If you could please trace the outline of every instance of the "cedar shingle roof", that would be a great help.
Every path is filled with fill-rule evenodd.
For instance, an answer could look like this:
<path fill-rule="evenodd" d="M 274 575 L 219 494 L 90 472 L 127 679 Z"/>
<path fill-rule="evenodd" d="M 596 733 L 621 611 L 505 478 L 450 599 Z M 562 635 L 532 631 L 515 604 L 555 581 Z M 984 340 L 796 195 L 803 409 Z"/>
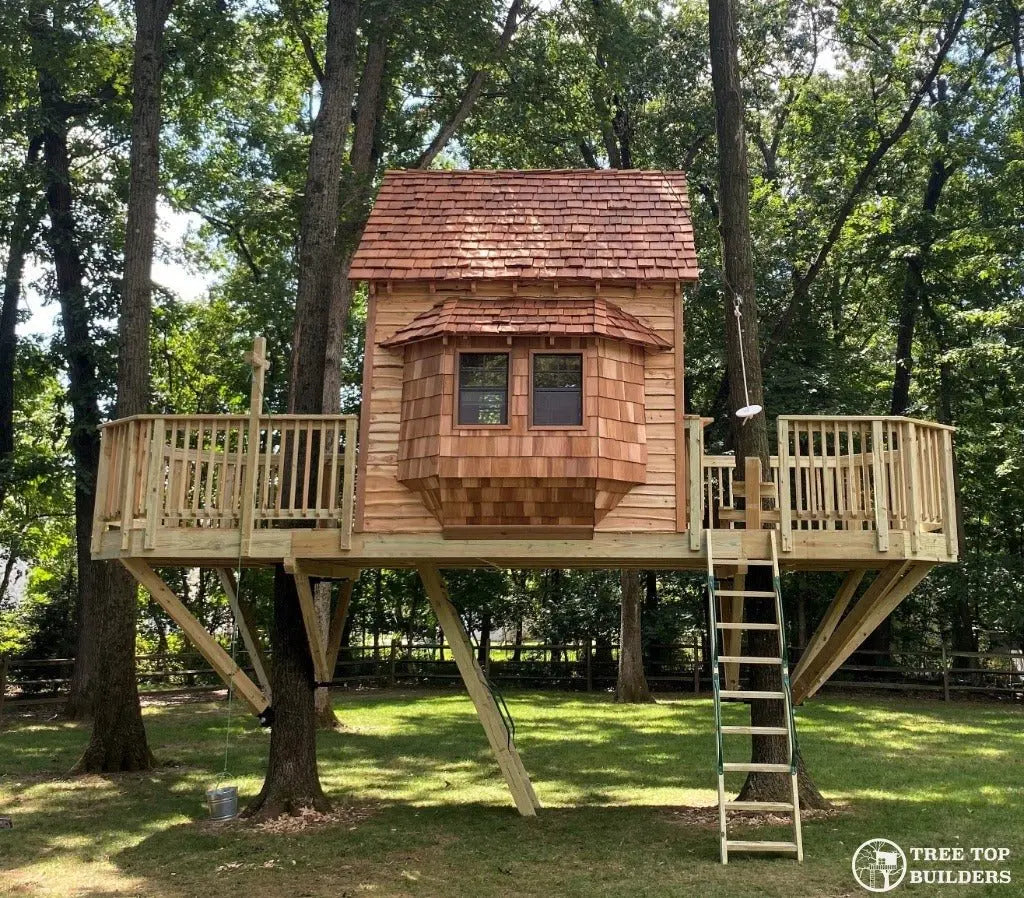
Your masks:
<path fill-rule="evenodd" d="M 435 337 L 472 335 L 477 336 L 539 335 L 550 336 L 598 336 L 641 345 L 655 349 L 667 349 L 671 345 L 651 329 L 617 306 L 599 298 L 533 299 L 518 297 L 495 299 L 452 297 L 444 300 L 418 316 L 380 345 L 394 347 Z"/>
<path fill-rule="evenodd" d="M 696 280 L 698 272 L 686 179 L 682 172 L 624 170 L 443 171 L 387 171 L 350 270 L 351 279 L 542 278 L 600 280 Z"/>

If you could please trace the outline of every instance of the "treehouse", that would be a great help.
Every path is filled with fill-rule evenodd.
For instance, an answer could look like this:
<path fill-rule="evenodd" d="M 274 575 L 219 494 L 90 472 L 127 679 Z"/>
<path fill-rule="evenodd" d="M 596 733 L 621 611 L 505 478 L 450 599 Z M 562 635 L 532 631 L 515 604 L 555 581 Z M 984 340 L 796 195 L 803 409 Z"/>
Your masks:
<path fill-rule="evenodd" d="M 532 814 L 539 805 L 437 569 L 464 566 L 694 569 L 708 572 L 715 699 L 775 697 L 785 705 L 792 759 L 792 705 L 807 699 L 936 564 L 957 560 L 957 538 L 951 428 L 926 421 L 884 416 L 783 416 L 770 423 L 778 447 L 766 472 L 755 459 L 738 472 L 731 456 L 704 453 L 704 418 L 684 415 L 684 295 L 699 275 L 685 177 L 681 172 L 587 171 L 408 171 L 387 173 L 351 266 L 350 277 L 369 286 L 361 416 L 280 415 L 263 412 L 264 343 L 253 346 L 253 395 L 248 415 L 146 415 L 104 425 L 91 550 L 96 558 L 120 559 L 258 713 L 270 700 L 264 665 L 256 664 L 257 686 L 201 627 L 153 569 L 169 565 L 218 567 L 247 642 L 256 643 L 230 571 L 238 566 L 283 565 L 295 576 L 318 684 L 330 681 L 352 580 L 363 568 L 414 567 L 419 570 L 521 813 Z M 846 572 L 841 587 L 789 680 L 777 573 L 801 568 Z M 774 658 L 784 688 L 764 693 L 743 689 L 746 630 L 775 628 L 780 644 Z M 322 633 L 310 591 L 316 579 L 341 579 L 344 584 L 329 631 Z M 719 751 L 723 861 L 730 850 L 767 850 L 726 838 L 723 776 L 730 768 Z M 774 623 L 746 623 L 744 603 L 763 599 L 775 603 Z M 747 591 L 743 580 L 760 564 L 775 572 L 773 590 Z M 796 840 L 779 849 L 802 855 L 796 813 Z"/>

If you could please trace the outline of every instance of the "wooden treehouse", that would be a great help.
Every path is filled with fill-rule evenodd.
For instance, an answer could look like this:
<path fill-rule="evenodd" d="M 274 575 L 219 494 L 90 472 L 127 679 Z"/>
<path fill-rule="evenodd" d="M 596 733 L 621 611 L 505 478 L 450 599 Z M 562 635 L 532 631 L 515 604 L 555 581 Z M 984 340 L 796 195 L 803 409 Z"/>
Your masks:
<path fill-rule="evenodd" d="M 95 558 L 120 559 L 258 712 L 267 706 L 269 688 L 262 664 L 257 687 L 201 628 L 154 570 L 165 565 L 219 568 L 247 640 L 253 642 L 229 572 L 237 566 L 283 565 L 296 576 L 318 683 L 330 680 L 345 611 L 344 590 L 330 632 L 322 633 L 313 606 L 310 582 L 323 578 L 348 581 L 369 567 L 418 567 L 521 813 L 533 814 L 537 799 L 445 592 L 438 569 L 463 566 L 694 569 L 708 572 L 724 688 L 739 697 L 743 639 L 745 625 L 743 579 L 750 565 L 846 572 L 844 582 L 790 679 L 780 652 L 787 709 L 811 695 L 936 563 L 956 561 L 957 543 L 951 428 L 926 421 L 884 416 L 782 416 L 776 419 L 777 450 L 765 475 L 756 462 L 739 476 L 731 456 L 706 455 L 703 445 L 704 418 L 684 415 L 684 290 L 698 275 L 685 176 L 677 172 L 599 171 L 388 172 L 350 272 L 370 289 L 361 416 L 271 415 L 262 410 L 263 343 L 253 351 L 253 398 L 249 415 L 145 415 L 104 425 L 92 549 Z"/>

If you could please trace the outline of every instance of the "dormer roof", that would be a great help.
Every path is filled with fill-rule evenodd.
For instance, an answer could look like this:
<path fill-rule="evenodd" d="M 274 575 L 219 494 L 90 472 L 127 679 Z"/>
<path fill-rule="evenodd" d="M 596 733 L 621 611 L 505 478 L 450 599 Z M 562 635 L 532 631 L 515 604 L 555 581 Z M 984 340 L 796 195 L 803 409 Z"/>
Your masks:
<path fill-rule="evenodd" d="M 394 347 L 437 337 L 477 336 L 499 337 L 512 336 L 601 337 L 634 344 L 657 350 L 670 348 L 670 344 L 650 328 L 617 306 L 601 298 L 567 298 L 547 299 L 516 297 L 498 298 L 450 297 L 419 315 L 380 345 Z"/>

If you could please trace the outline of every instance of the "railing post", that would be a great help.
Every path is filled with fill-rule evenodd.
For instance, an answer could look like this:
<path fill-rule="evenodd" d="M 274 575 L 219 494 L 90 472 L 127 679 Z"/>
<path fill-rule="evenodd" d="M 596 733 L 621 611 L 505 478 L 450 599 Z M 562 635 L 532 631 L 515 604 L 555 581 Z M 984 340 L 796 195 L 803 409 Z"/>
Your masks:
<path fill-rule="evenodd" d="M 789 470 L 789 427 L 788 420 L 784 417 L 778 417 L 777 422 L 777 434 L 778 482 L 777 486 L 778 506 L 780 514 L 780 525 L 781 549 L 785 552 L 792 551 L 792 515 Z"/>
<path fill-rule="evenodd" d="M 100 428 L 100 441 L 99 462 L 94 497 L 93 528 L 91 538 L 91 554 L 95 556 L 101 548 L 101 541 L 105 525 L 104 519 L 106 512 L 110 469 L 112 461 L 111 442 L 107 428 Z"/>
<path fill-rule="evenodd" d="M 700 417 L 688 419 L 688 452 L 689 490 L 689 537 L 691 550 L 696 551 L 700 549 L 704 515 L 703 500 L 703 424 Z"/>
<path fill-rule="evenodd" d="M 910 533 L 910 544 L 912 554 L 918 554 L 919 548 L 921 525 L 919 503 L 918 466 L 918 447 L 915 423 L 911 421 L 902 422 L 901 430 L 902 450 L 904 469 L 904 478 L 906 482 L 908 518 L 907 526 Z"/>
<path fill-rule="evenodd" d="M 957 557 L 959 548 L 959 540 L 956 501 L 952 436 L 950 430 L 942 430 L 943 446 L 943 465 L 942 480 L 944 504 L 944 527 L 946 538 L 947 554 L 952 557 Z"/>
<path fill-rule="evenodd" d="M 240 509 L 240 533 L 241 555 L 249 555 L 254 522 L 255 504 L 255 492 L 259 459 L 259 447 L 260 417 L 262 412 L 265 374 L 269 365 L 266 358 L 266 341 L 264 337 L 258 337 L 254 339 L 252 352 L 246 354 L 246 361 L 251 365 L 252 369 L 244 483 Z M 268 427 L 268 446 L 270 435 Z"/>
<path fill-rule="evenodd" d="M 128 550 L 130 534 L 134 519 L 136 466 L 138 454 L 137 449 L 137 431 L 138 419 L 132 418 L 127 423 L 127 435 L 125 441 L 125 450 L 127 454 L 123 472 L 121 522 L 121 550 Z"/>
<path fill-rule="evenodd" d="M 887 478 L 885 472 L 885 462 L 883 450 L 883 425 L 881 419 L 876 419 L 871 422 L 872 432 L 872 450 L 873 494 L 878 551 L 883 552 L 889 551 L 889 522 L 888 513 Z"/>
<path fill-rule="evenodd" d="M 350 417 L 345 420 L 345 443 L 344 450 L 342 498 L 340 529 L 340 549 L 345 550 L 350 549 L 353 523 L 353 503 L 354 499 L 357 440 L 356 429 L 357 423 L 354 418 Z"/>
<path fill-rule="evenodd" d="M 163 449 L 166 433 L 166 423 L 164 417 L 153 420 L 151 438 L 149 442 L 150 453 L 147 477 L 146 516 L 146 525 L 144 541 L 144 549 L 154 549 L 156 544 L 156 530 L 163 517 Z"/>

